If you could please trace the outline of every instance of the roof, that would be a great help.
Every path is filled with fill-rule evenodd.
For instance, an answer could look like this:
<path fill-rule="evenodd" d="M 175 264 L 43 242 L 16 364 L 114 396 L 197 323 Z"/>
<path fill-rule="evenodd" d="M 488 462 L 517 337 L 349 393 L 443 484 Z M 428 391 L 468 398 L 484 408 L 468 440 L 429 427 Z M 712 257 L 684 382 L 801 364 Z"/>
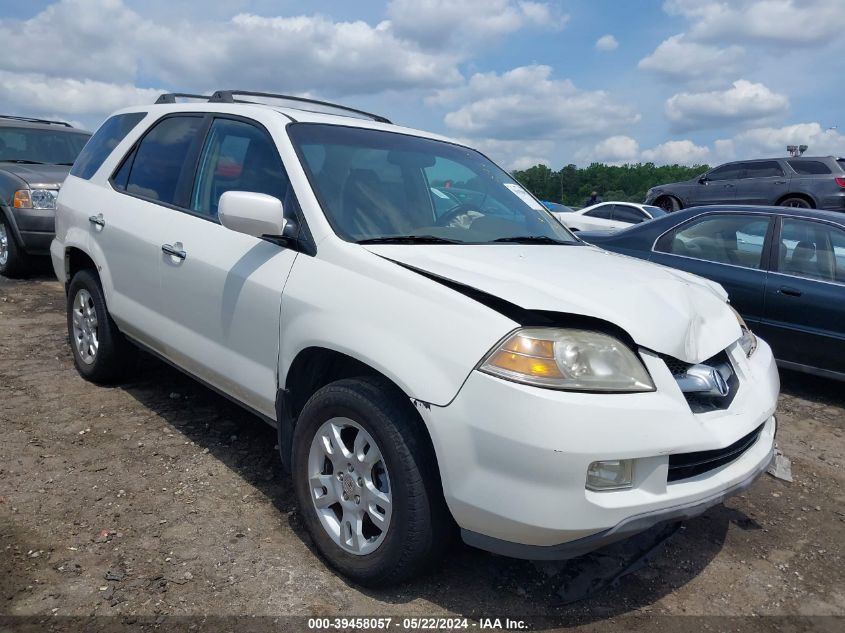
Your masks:
<path fill-rule="evenodd" d="M 180 93 L 171 93 L 160 96 L 155 104 L 144 106 L 136 106 L 123 109 L 118 112 L 145 112 L 165 114 L 171 112 L 215 112 L 233 114 L 242 114 L 272 111 L 284 116 L 289 122 L 320 123 L 324 124 L 380 130 L 422 137 L 462 145 L 453 139 L 425 131 L 393 124 L 383 117 L 345 106 L 315 100 L 264 93 L 252 93 L 240 91 L 219 91 L 239 95 L 254 95 L 303 103 L 302 107 L 255 102 L 239 99 L 228 101 L 202 95 L 192 95 Z M 305 109 L 307 107 L 328 109 L 333 108 L 348 114 L 341 114 Z M 173 97 L 195 99 L 191 102 L 176 102 Z"/>
<path fill-rule="evenodd" d="M 706 211 L 711 212 L 750 212 L 793 215 L 791 216 L 829 220 L 841 224 L 845 224 L 845 212 L 819 209 L 804 209 L 796 207 L 769 206 L 759 205 L 705 205 L 686 208 L 667 215 L 669 217 L 684 213 L 692 215 Z"/>
<path fill-rule="evenodd" d="M 51 120 L 20 116 L 0 114 L 0 127 L 13 128 L 40 129 L 50 129 L 55 131 L 90 134 L 89 132 L 75 128 L 71 125 L 63 121 Z"/>

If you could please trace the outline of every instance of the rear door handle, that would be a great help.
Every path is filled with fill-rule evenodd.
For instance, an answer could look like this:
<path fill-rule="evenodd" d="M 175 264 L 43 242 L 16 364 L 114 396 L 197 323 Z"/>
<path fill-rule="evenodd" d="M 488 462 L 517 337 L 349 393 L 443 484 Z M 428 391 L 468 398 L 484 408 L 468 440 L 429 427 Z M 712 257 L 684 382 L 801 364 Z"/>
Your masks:
<path fill-rule="evenodd" d="M 789 296 L 800 297 L 803 293 L 799 290 L 791 287 L 785 286 L 779 287 L 778 293 Z"/>
<path fill-rule="evenodd" d="M 165 244 L 162 245 L 161 249 L 164 253 L 177 258 L 181 260 L 185 259 L 187 255 L 186 251 L 181 248 L 181 243 L 177 242 L 175 245 Z"/>
<path fill-rule="evenodd" d="M 96 215 L 89 216 L 89 222 L 101 228 L 105 227 L 105 221 L 101 212 L 100 214 Z"/>
<path fill-rule="evenodd" d="M 787 181 L 783 180 L 779 181 L 775 181 L 774 184 L 778 185 L 787 184 Z"/>

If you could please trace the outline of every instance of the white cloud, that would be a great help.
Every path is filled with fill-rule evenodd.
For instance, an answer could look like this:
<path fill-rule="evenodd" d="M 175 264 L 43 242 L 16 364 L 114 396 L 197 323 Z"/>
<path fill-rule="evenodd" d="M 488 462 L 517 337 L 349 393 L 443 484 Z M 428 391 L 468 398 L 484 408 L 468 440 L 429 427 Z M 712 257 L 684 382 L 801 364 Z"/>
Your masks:
<path fill-rule="evenodd" d="M 609 164 L 615 164 L 634 163 L 640 160 L 640 145 L 634 138 L 623 135 L 617 135 L 602 140 L 592 147 L 584 148 L 575 153 L 576 160 L 584 163 L 599 162 Z"/>
<path fill-rule="evenodd" d="M 658 145 L 651 149 L 642 151 L 642 160 L 646 162 L 652 162 L 656 164 L 684 164 L 689 165 L 706 163 L 710 154 L 710 149 L 704 146 L 699 146 L 689 140 L 673 140 Z"/>
<path fill-rule="evenodd" d="M 152 103 L 163 90 L 157 89 L 142 89 L 130 84 L 116 84 L 85 79 L 48 77 L 42 74 L 20 73 L 0 71 L 0 102 L 17 112 L 24 113 L 63 113 L 56 118 L 64 118 L 68 116 L 103 115 L 124 107 L 140 103 Z"/>
<path fill-rule="evenodd" d="M 532 140 L 534 141 L 458 138 L 458 142 L 476 149 L 507 170 L 524 169 L 540 164 L 552 166 L 551 156 L 556 148 L 556 142 L 545 140 Z"/>
<path fill-rule="evenodd" d="M 691 38 L 703 41 L 724 41 L 751 40 L 762 43 L 781 45 L 816 45 L 840 37 L 845 26 L 845 14 L 841 0 L 733 0 L 729 3 L 722 0 L 667 0 L 663 8 L 671 14 L 683 16 L 692 23 L 688 32 Z"/>
<path fill-rule="evenodd" d="M 515 68 L 502 74 L 492 73 L 481 73 L 473 75 L 464 87 L 443 92 L 430 103 L 458 102 L 464 104 L 446 115 L 444 123 L 458 134 L 504 140 L 531 139 L 568 139 L 622 129 L 639 121 L 640 116 L 630 106 L 618 103 L 603 91 L 580 91 L 570 80 L 554 80 L 551 67 L 535 65 Z"/>
<path fill-rule="evenodd" d="M 699 146 L 689 140 L 674 140 L 663 143 L 649 149 L 641 150 L 639 143 L 633 138 L 622 134 L 604 139 L 593 146 L 582 148 L 575 153 L 576 160 L 582 164 L 597 162 L 616 165 L 628 163 L 647 162 L 652 162 L 656 164 L 679 164 L 690 165 L 706 163 L 710 154 L 710 149 L 704 146 Z"/>
<path fill-rule="evenodd" d="M 528 27 L 539 27 L 557 29 L 562 28 L 569 18 L 549 3 L 523 0 L 391 0 L 387 7 L 387 14 L 390 20 L 389 26 L 398 36 L 414 41 L 427 48 L 441 47 L 448 45 L 464 48 L 469 44 L 475 44 Z"/>
<path fill-rule="evenodd" d="M 393 89 L 432 89 L 456 84 L 463 79 L 457 67 L 460 57 L 455 53 L 421 49 L 418 45 L 397 35 L 386 21 L 374 26 L 362 21 L 336 22 L 323 16 L 266 17 L 245 13 L 217 22 L 199 19 L 155 21 L 130 10 L 122 0 L 61 0 L 26 21 L 0 19 L 0 40 L 5 44 L 0 69 L 118 83 L 135 82 L 142 77 L 153 77 L 175 89 L 204 90 L 236 85 L 293 92 L 313 90 L 326 94 L 370 94 Z"/>
<path fill-rule="evenodd" d="M 606 34 L 601 37 L 596 41 L 595 46 L 597 50 L 606 52 L 615 50 L 618 48 L 619 44 L 616 38 L 611 34 Z"/>
<path fill-rule="evenodd" d="M 737 158 L 762 157 L 776 155 L 785 155 L 787 144 L 808 144 L 808 155 L 832 155 L 841 156 L 845 155 L 845 136 L 834 129 L 825 128 L 815 121 L 778 127 L 762 127 L 747 130 L 738 134 L 729 141 L 729 146 L 723 141 L 719 141 L 724 149 L 730 149 Z"/>
<path fill-rule="evenodd" d="M 641 59 L 637 65 L 640 69 L 652 72 L 672 82 L 697 82 L 705 84 L 716 82 L 726 78 L 733 78 L 741 69 L 746 54 L 742 46 L 732 45 L 724 48 L 690 41 L 684 34 L 677 34 L 666 39 L 649 55 Z"/>
<path fill-rule="evenodd" d="M 675 95 L 667 100 L 665 108 L 666 115 L 675 130 L 682 131 L 712 127 L 719 127 L 752 121 L 760 121 L 785 112 L 789 109 L 789 100 L 786 95 L 775 93 L 761 83 L 755 83 L 745 80 L 736 80 L 732 87 L 726 90 L 694 93 L 684 92 Z"/>

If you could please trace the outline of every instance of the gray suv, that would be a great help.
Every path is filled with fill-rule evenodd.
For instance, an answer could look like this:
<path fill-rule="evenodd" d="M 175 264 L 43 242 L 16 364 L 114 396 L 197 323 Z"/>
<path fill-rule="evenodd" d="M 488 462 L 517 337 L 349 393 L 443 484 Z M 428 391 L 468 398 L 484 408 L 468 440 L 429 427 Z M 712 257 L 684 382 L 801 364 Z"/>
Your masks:
<path fill-rule="evenodd" d="M 0 115 L 0 274 L 9 277 L 24 276 L 29 270 L 32 256 L 47 255 L 54 233 L 56 195 L 74 161 L 90 136 L 88 132 L 76 129 L 67 123 L 22 117 Z"/>
<path fill-rule="evenodd" d="M 831 156 L 823 157 L 806 157 L 802 156 L 741 161 L 723 164 L 691 180 L 656 186 L 647 192 L 645 203 L 659 206 L 669 212 L 692 206 L 719 204 L 767 205 L 825 209 L 845 211 L 845 159 Z"/>

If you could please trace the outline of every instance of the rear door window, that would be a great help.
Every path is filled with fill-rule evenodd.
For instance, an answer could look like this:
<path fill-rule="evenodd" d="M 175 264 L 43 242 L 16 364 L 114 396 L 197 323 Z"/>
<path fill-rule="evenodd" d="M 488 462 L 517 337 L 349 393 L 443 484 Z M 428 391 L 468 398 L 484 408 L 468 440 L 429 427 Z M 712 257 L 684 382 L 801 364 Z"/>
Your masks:
<path fill-rule="evenodd" d="M 609 220 L 612 219 L 613 209 L 613 205 L 604 205 L 583 214 L 587 217 L 590 217 Z"/>
<path fill-rule="evenodd" d="M 89 179 L 93 176 L 113 150 L 140 121 L 146 116 L 146 112 L 137 112 L 111 116 L 88 141 L 76 158 L 69 174 L 85 179 Z"/>
<path fill-rule="evenodd" d="M 781 231 L 781 239 L 779 247 L 777 270 L 782 273 L 808 278 L 845 283 L 845 231 L 837 227 L 825 223 L 793 218 L 784 218 Z"/>
<path fill-rule="evenodd" d="M 617 205 L 614 206 L 612 219 L 619 221 L 634 224 L 640 223 L 647 219 L 646 214 L 634 207 L 626 205 Z"/>
<path fill-rule="evenodd" d="M 809 160 L 793 160 L 791 161 L 787 161 L 791 168 L 799 175 L 828 175 L 832 173 L 829 167 L 822 162 Z"/>
<path fill-rule="evenodd" d="M 775 161 L 757 161 L 743 164 L 745 168 L 743 178 L 779 177 L 785 175 L 779 162 Z"/>
<path fill-rule="evenodd" d="M 114 184 L 119 187 L 116 180 L 121 174 L 127 162 L 132 161 L 126 180 L 125 192 L 154 201 L 179 206 L 186 206 L 183 197 L 176 194 L 181 192 L 180 183 L 193 174 L 188 174 L 194 162 L 188 160 L 191 151 L 198 142 L 199 133 L 203 126 L 204 116 L 172 116 L 164 119 L 151 128 L 134 151 L 134 160 L 130 154 L 115 175 Z"/>
<path fill-rule="evenodd" d="M 766 234 L 769 228 L 770 218 L 753 215 L 732 214 L 728 215 L 713 214 L 692 221 L 661 237 L 656 247 L 657 251 L 713 262 L 757 269 L 762 268 L 762 257 Z"/>

